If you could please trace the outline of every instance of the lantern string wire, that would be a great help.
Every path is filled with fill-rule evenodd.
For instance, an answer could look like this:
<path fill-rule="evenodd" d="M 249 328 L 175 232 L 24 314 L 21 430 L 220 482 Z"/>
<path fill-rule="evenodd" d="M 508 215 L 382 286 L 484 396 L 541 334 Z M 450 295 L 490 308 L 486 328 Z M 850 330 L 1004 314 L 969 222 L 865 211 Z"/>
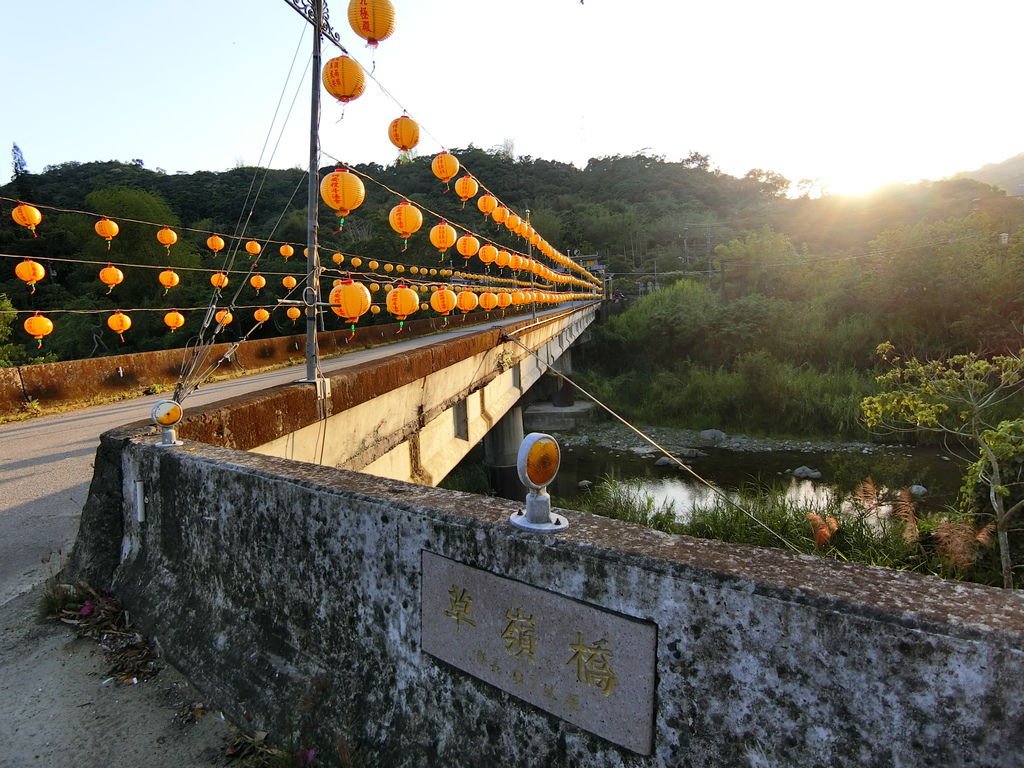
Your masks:
<path fill-rule="evenodd" d="M 0 258 L 20 260 L 27 258 L 49 262 L 84 265 L 101 266 L 114 266 L 120 268 L 138 269 L 183 272 L 210 273 L 225 272 L 220 267 L 196 267 L 170 264 L 166 265 L 154 264 L 144 264 L 106 260 L 77 259 L 62 257 L 41 256 L 27 257 L 23 255 L 0 253 Z M 293 272 L 261 271 L 260 274 L 267 275 L 282 275 L 297 274 Z"/>
<path fill-rule="evenodd" d="M 174 399 L 181 404 L 210 374 L 201 375 L 196 373 L 202 364 L 209 358 L 218 333 L 223 328 L 223 324 L 217 323 L 207 338 L 206 332 L 216 320 L 214 309 L 216 300 L 219 296 L 219 291 L 215 291 L 211 297 L 210 304 L 196 339 L 196 343 L 189 352 L 188 346 L 184 352 L 178 382 L 175 389 Z M 289 209 L 308 174 L 303 173 L 300 177 L 271 232 L 272 237 Z M 237 287 L 229 304 L 235 304 L 244 285 L 255 271 L 259 261 L 258 257 L 250 263 L 248 272 Z M 215 370 L 221 360 L 208 365 L 206 371 Z M 229 272 L 234 260 L 234 256 L 224 264 Z"/>
<path fill-rule="evenodd" d="M 217 268 L 201 268 L 178 266 L 169 263 L 166 267 L 155 265 L 134 264 L 126 262 L 113 262 L 109 259 L 101 261 L 58 257 L 36 256 L 35 258 L 47 261 L 62 261 L 67 263 L 98 264 L 104 265 L 111 263 L 117 266 L 164 269 L 169 268 L 182 271 L 206 269 L 211 272 L 225 271 L 225 267 Z M 333 250 L 350 257 L 355 256 L 365 260 L 375 259 L 388 263 L 410 267 L 418 265 L 391 258 L 384 259 L 372 257 L 335 247 L 333 244 L 326 243 L 318 248 L 323 253 Z M 42 208 L 58 212 L 81 215 L 92 218 L 100 217 L 100 214 L 55 206 L 32 204 Z M 289 241 L 272 239 L 283 218 L 282 212 L 268 238 L 256 238 L 265 245 L 291 245 Z M 112 220 L 137 224 L 159 228 L 166 226 L 164 223 L 113 216 L 105 216 Z M 216 233 L 209 230 L 180 227 L 176 229 L 208 236 Z M 265 247 L 249 265 L 258 267 L 259 263 L 268 254 Z M 304 182 L 305 173 L 293 190 L 287 210 Z M 0 256 L 19 259 L 34 258 L 23 254 L 0 254 Z M 15 202 L 14 199 L 0 196 L 0 200 Z M 483 273 L 479 273 L 482 279 L 487 279 Z M 251 268 L 248 272 L 259 271 Z M 284 273 L 266 273 L 270 274 L 286 274 Z M 392 193 L 397 195 L 401 197 L 400 193 Z"/>
<path fill-rule="evenodd" d="M 355 57 L 354 57 L 337 42 L 328 37 L 327 39 L 358 64 L 386 97 L 393 101 L 403 113 L 412 117 L 412 114 L 402 103 L 375 75 L 375 60 L 372 68 L 368 69 Z M 466 172 L 474 178 L 485 192 L 493 196 L 505 207 L 511 212 L 515 212 L 513 208 L 507 205 L 477 176 L 470 171 L 465 165 L 460 162 L 460 167 L 464 168 Z M 429 129 L 417 120 L 418 126 L 423 134 L 432 140 L 444 151 L 450 152 L 449 148 L 435 136 L 431 133 Z M 567 256 L 570 268 L 593 279 L 594 276 Z"/>
<path fill-rule="evenodd" d="M 402 279 L 419 284 L 443 283 L 451 282 L 453 278 L 485 285 L 505 285 L 536 288 L 547 291 L 556 291 L 561 287 L 545 282 L 531 283 L 525 280 L 502 276 L 453 270 L 451 275 L 424 275 L 428 268 L 417 265 L 410 265 L 353 254 L 346 254 L 363 260 L 364 264 L 357 267 L 336 266 L 322 268 L 322 280 L 329 276 L 343 277 L 353 272 L 362 279 L 374 280 L 385 283 L 392 283 Z M 100 260 L 36 255 L 32 257 L 18 254 L 0 253 L 0 259 L 21 260 L 29 258 L 42 261 L 75 265 L 104 267 L 109 265 L 130 270 L 173 271 L 177 273 L 191 273 L 210 274 L 221 273 L 236 277 L 243 274 L 242 270 L 227 273 L 223 268 L 166 264 L 143 264 L 110 260 Z M 259 268 L 258 257 L 246 271 L 239 286 L 242 291 L 252 275 L 300 277 L 301 273 L 296 271 L 267 270 Z M 419 276 L 402 273 L 393 273 L 370 271 L 363 267 L 371 261 L 383 261 L 388 264 L 421 269 Z"/>
<path fill-rule="evenodd" d="M 323 155 L 339 164 L 358 176 L 372 182 L 392 195 L 417 206 L 441 221 L 451 222 L 451 219 L 420 203 L 413 200 L 409 197 L 375 178 L 368 173 L 332 155 L 328 151 L 323 151 Z M 463 224 L 457 224 L 458 227 L 467 233 L 495 246 L 525 258 L 531 258 L 538 261 L 537 256 L 531 256 L 518 250 L 513 246 L 507 246 Z M 584 274 L 590 274 L 583 269 Z M 537 254 L 542 257 L 545 254 Z"/>
<path fill-rule="evenodd" d="M 794 552 L 799 553 L 801 550 L 733 499 L 729 495 L 696 472 L 692 467 L 681 460 L 637 427 L 616 412 L 595 396 L 562 372 L 551 366 L 549 361 L 543 359 L 533 350 L 521 342 L 512 335 L 512 333 L 502 333 L 501 340 L 514 343 L 536 359 L 548 372 L 553 374 L 562 381 L 566 382 L 590 399 L 614 418 L 639 436 L 672 461 L 726 503 L 743 513 Z"/>
<path fill-rule="evenodd" d="M 309 26 L 304 24 L 287 74 L 285 79 L 258 158 L 254 168 L 252 178 L 235 227 L 235 235 L 240 237 L 250 222 L 255 208 L 269 175 L 270 167 L 279 147 L 298 96 L 299 90 L 312 61 L 312 55 L 308 61 L 303 76 L 299 78 L 299 83 L 281 126 L 277 139 L 264 167 L 263 160 L 286 93 Z M 262 169 L 263 173 L 259 188 L 253 198 L 253 188 Z M 253 200 L 251 207 L 248 203 L 251 196 Z M 245 225 L 241 222 L 245 216 Z"/>
<path fill-rule="evenodd" d="M 37 208 L 62 213 L 76 214 L 95 219 L 107 218 L 116 222 L 136 224 L 159 228 L 168 227 L 178 232 L 186 232 L 204 236 L 209 236 L 217 233 L 216 231 L 169 224 L 120 216 L 105 215 L 100 213 L 37 203 L 34 202 L 30 204 Z M 272 236 L 267 238 L 254 238 L 268 245 L 289 245 L 291 241 L 279 240 L 273 240 Z M 0 201 L 18 204 L 18 199 L 0 195 Z M 303 172 L 299 182 L 300 187 L 304 181 L 307 173 Z"/>

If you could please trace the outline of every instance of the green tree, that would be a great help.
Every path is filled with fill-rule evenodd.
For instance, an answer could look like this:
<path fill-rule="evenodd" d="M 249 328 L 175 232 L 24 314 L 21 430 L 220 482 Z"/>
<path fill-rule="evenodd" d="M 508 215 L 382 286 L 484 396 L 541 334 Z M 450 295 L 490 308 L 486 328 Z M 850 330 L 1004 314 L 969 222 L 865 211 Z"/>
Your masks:
<path fill-rule="evenodd" d="M 9 343 L 12 327 L 17 317 L 13 305 L 5 294 L 0 293 L 0 367 L 8 367 L 12 365 L 16 354 L 16 349 L 14 345 Z"/>
<path fill-rule="evenodd" d="M 742 239 L 736 239 L 715 248 L 715 255 L 725 271 L 727 297 L 741 296 L 750 293 L 759 293 L 769 296 L 784 296 L 801 295 L 806 292 L 801 287 L 803 283 L 800 266 L 801 255 L 787 236 L 766 227 L 759 231 L 749 233 Z"/>
<path fill-rule="evenodd" d="M 1024 352 L 985 359 L 972 353 L 931 361 L 896 356 L 893 345 L 887 342 L 878 346 L 878 353 L 889 368 L 877 379 L 883 391 L 862 400 L 862 412 L 870 428 L 914 429 L 935 434 L 958 443 L 974 454 L 975 461 L 968 473 L 962 503 L 979 511 L 973 501 L 971 491 L 978 482 L 984 487 L 988 510 L 994 520 L 999 547 L 1003 586 L 1014 587 L 1013 564 L 1010 543 L 1010 524 L 1024 506 L 1022 464 L 1024 453 L 1024 419 L 1004 419 L 1003 415 L 1021 410 L 1019 396 L 1024 387 Z"/>

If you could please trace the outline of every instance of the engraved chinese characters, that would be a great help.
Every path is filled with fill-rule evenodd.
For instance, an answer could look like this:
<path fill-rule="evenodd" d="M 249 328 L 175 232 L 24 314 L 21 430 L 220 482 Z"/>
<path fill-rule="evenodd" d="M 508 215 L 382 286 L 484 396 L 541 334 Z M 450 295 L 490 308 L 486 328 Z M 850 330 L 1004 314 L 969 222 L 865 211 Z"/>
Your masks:
<path fill-rule="evenodd" d="M 657 626 L 641 621 L 423 551 L 422 648 L 426 652 L 537 707 L 641 754 L 649 754 L 653 735 L 654 674 Z"/>

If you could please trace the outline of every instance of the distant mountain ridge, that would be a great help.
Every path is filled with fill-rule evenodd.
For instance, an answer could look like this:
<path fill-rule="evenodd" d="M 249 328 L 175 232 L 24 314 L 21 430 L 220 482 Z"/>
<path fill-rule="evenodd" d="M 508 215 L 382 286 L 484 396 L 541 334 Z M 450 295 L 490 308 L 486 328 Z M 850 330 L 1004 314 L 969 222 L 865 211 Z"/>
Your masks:
<path fill-rule="evenodd" d="M 968 178 L 997 186 L 1005 190 L 1012 195 L 1024 195 L 1024 152 L 1001 162 L 987 164 L 976 170 L 957 173 L 954 178 Z"/>

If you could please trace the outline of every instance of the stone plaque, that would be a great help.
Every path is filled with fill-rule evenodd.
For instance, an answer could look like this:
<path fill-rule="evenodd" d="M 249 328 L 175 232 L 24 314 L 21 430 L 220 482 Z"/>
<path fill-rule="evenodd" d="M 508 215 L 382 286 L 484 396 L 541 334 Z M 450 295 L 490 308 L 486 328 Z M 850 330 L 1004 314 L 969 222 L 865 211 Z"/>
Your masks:
<path fill-rule="evenodd" d="M 425 550 L 422 554 L 422 649 L 428 653 L 527 702 L 614 743 L 646 756 L 652 752 L 657 626 L 652 624 L 465 565 Z"/>

